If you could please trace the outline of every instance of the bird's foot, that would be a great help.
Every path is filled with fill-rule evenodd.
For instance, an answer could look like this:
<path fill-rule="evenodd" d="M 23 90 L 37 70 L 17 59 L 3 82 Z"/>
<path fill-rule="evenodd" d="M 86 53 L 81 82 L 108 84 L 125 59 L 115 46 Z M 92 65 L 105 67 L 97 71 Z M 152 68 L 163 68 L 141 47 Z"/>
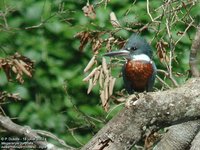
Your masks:
<path fill-rule="evenodd" d="M 130 108 L 132 105 L 133 107 L 134 102 L 139 98 L 138 96 L 140 95 L 136 94 L 133 94 L 131 95 L 130 95 L 127 99 L 125 103 L 125 107 Z"/>
<path fill-rule="evenodd" d="M 125 103 L 125 107 L 130 108 L 130 107 L 135 105 L 137 100 L 147 94 L 147 92 L 142 92 L 144 93 L 137 93 L 130 95 L 127 99 Z"/>

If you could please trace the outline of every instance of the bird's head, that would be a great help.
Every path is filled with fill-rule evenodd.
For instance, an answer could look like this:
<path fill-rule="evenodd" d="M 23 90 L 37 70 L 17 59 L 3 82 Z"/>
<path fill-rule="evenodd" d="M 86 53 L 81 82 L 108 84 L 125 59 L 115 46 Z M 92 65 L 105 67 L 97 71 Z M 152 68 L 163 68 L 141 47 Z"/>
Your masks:
<path fill-rule="evenodd" d="M 129 39 L 125 46 L 124 45 L 123 49 L 117 51 L 113 51 L 105 54 L 104 56 L 110 56 L 108 57 L 119 56 L 123 56 L 128 59 L 134 59 L 136 57 L 141 56 L 145 56 L 149 58 L 150 60 L 152 56 L 152 50 L 150 46 L 146 40 L 139 36 L 135 34 L 133 34 Z"/>

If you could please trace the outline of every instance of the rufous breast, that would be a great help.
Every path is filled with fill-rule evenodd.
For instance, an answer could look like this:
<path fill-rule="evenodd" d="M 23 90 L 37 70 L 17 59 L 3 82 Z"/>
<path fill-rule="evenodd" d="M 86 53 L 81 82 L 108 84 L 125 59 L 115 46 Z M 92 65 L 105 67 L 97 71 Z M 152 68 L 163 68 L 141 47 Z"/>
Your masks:
<path fill-rule="evenodd" d="M 150 61 L 131 60 L 128 60 L 125 66 L 125 71 L 126 77 L 129 83 L 130 81 L 131 83 L 131 85 L 134 90 L 138 92 L 140 92 L 146 90 L 148 82 L 150 78 L 153 74 L 153 69 L 152 62 Z"/>

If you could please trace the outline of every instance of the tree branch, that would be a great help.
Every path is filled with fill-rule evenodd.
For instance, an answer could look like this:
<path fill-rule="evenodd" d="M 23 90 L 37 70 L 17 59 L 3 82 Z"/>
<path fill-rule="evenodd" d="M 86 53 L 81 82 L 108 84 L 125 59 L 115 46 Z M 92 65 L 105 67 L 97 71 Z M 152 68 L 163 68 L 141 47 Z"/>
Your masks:
<path fill-rule="evenodd" d="M 155 127 L 160 128 L 169 126 L 169 125 L 182 123 L 191 120 L 197 120 L 200 116 L 200 78 L 195 78 L 189 80 L 184 86 L 171 90 L 160 92 L 154 92 L 140 95 L 140 98 L 132 104 L 134 105 L 129 108 L 125 108 L 117 115 L 106 125 L 81 149 L 86 150 L 98 149 L 109 150 L 115 149 L 116 150 L 129 149 L 135 144 L 140 141 L 145 132 L 150 128 Z"/>
<path fill-rule="evenodd" d="M 199 143 L 200 139 L 200 132 L 198 132 L 198 133 L 195 137 L 191 144 L 191 146 L 190 150 L 196 150 L 200 148 L 200 141 Z"/>
<path fill-rule="evenodd" d="M 25 137 L 36 145 L 36 148 L 42 149 L 55 150 L 62 150 L 62 149 L 58 147 L 53 144 L 49 143 L 40 136 L 32 129 L 28 126 L 21 126 L 12 122 L 10 118 L 0 115 L 0 127 L 1 127 L 6 130 L 10 133 L 12 133 L 18 136 Z M 73 148 L 68 146 L 67 148 L 70 150 L 76 150 Z"/>
<path fill-rule="evenodd" d="M 197 66 L 197 55 L 200 51 L 200 25 L 197 29 L 197 31 L 191 47 L 190 54 L 189 65 L 190 63 L 190 70 L 193 77 L 199 77 L 200 75 L 200 73 Z"/>
<path fill-rule="evenodd" d="M 174 149 L 178 150 L 185 149 L 190 145 L 188 144 L 192 142 L 192 146 L 191 149 L 194 149 L 200 146 L 198 143 L 199 143 L 200 134 L 195 137 L 196 140 L 193 141 L 193 139 L 196 134 L 196 133 L 200 128 L 200 120 L 196 120 L 198 121 L 192 121 L 184 123 L 183 123 L 170 127 L 168 132 L 164 134 L 163 138 L 161 140 L 154 148 L 154 150 L 165 149 Z M 190 54 L 190 62 L 189 60 L 191 71 L 191 75 L 194 77 L 199 77 L 199 71 L 197 65 L 198 65 L 197 60 L 197 56 L 200 51 L 200 27 L 198 27 L 197 30 L 194 40 L 191 47 Z M 190 25 L 186 28 L 190 27 L 191 23 Z M 187 29 L 184 31 L 185 32 Z"/>
<path fill-rule="evenodd" d="M 170 126 L 168 132 L 164 134 L 164 135 L 160 142 L 155 146 L 153 150 L 170 150 L 172 149 L 177 150 L 181 150 L 186 149 L 191 142 L 193 140 L 197 133 L 200 127 L 200 120 L 196 120 L 198 121 L 191 121 L 176 125 Z"/>

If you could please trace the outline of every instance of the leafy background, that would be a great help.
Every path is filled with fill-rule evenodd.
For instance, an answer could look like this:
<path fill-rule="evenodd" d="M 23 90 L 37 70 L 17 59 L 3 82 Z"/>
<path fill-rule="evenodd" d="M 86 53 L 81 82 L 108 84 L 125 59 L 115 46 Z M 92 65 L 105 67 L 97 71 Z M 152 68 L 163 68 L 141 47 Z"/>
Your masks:
<path fill-rule="evenodd" d="M 21 85 L 14 82 L 8 82 L 3 71 L 0 72 L 0 86 L 2 91 L 5 90 L 12 93 L 19 93 L 23 101 L 3 104 L 2 107 L 8 116 L 14 119 L 14 122 L 24 125 L 28 125 L 32 128 L 50 131 L 73 146 L 79 147 L 84 144 L 111 118 L 124 106 L 121 105 L 111 104 L 111 109 L 116 108 L 112 111 L 107 113 L 101 107 L 98 88 L 94 88 L 91 93 L 87 96 L 87 84 L 82 81 L 84 77 L 83 71 L 93 54 L 90 44 L 87 44 L 83 51 L 79 51 L 80 42 L 75 36 L 78 32 L 85 31 L 110 31 L 114 30 L 109 20 L 109 16 L 110 12 L 114 11 L 122 26 L 135 28 L 130 24 L 133 22 L 141 22 L 144 24 L 151 21 L 146 11 L 146 1 L 140 0 L 135 3 L 129 0 L 112 0 L 105 6 L 103 3 L 95 7 L 96 19 L 93 20 L 84 16 L 82 9 L 87 2 L 83 0 L 53 0 L 55 1 L 47 0 L 18 0 L 0 0 L 0 11 L 1 15 L 0 24 L 0 57 L 6 57 L 17 52 L 34 60 L 35 64 L 35 69 L 33 79 L 26 78 L 25 83 Z M 188 77 L 188 65 L 189 51 L 193 37 L 196 29 L 192 26 L 176 46 L 176 55 L 177 61 L 172 63 L 176 81 L 182 85 Z M 184 31 L 187 26 L 181 23 L 177 23 L 172 27 L 173 39 L 179 39 L 178 31 Z M 154 59 L 159 69 L 166 70 L 165 66 L 160 62 L 156 54 L 156 41 L 160 39 L 158 35 L 151 43 L 154 50 Z M 199 4 L 192 8 L 190 13 L 197 25 L 199 16 L 197 12 L 200 8 Z M 149 41 L 155 36 L 155 32 L 150 29 L 140 33 Z M 132 32 L 122 29 L 115 35 L 123 39 L 128 38 Z M 160 1 L 152 1 L 150 4 L 152 10 L 160 6 L 164 2 Z M 122 89 L 123 87 L 121 79 L 118 79 L 115 89 Z M 162 89 L 162 83 L 156 80 L 156 90 Z M 104 46 L 98 56 L 100 60 L 105 50 Z M 100 1 L 90 1 L 90 4 L 95 4 Z M 172 85 L 169 79 L 165 79 L 165 82 Z M 165 29 L 160 34 L 166 35 Z M 158 12 L 153 14 L 154 17 L 158 15 Z M 4 133 L 0 136 L 5 136 L 9 134 Z M 164 22 L 160 27 L 165 26 Z M 166 37 L 165 41 L 170 41 Z M 162 73 L 159 77 L 163 78 Z"/>

